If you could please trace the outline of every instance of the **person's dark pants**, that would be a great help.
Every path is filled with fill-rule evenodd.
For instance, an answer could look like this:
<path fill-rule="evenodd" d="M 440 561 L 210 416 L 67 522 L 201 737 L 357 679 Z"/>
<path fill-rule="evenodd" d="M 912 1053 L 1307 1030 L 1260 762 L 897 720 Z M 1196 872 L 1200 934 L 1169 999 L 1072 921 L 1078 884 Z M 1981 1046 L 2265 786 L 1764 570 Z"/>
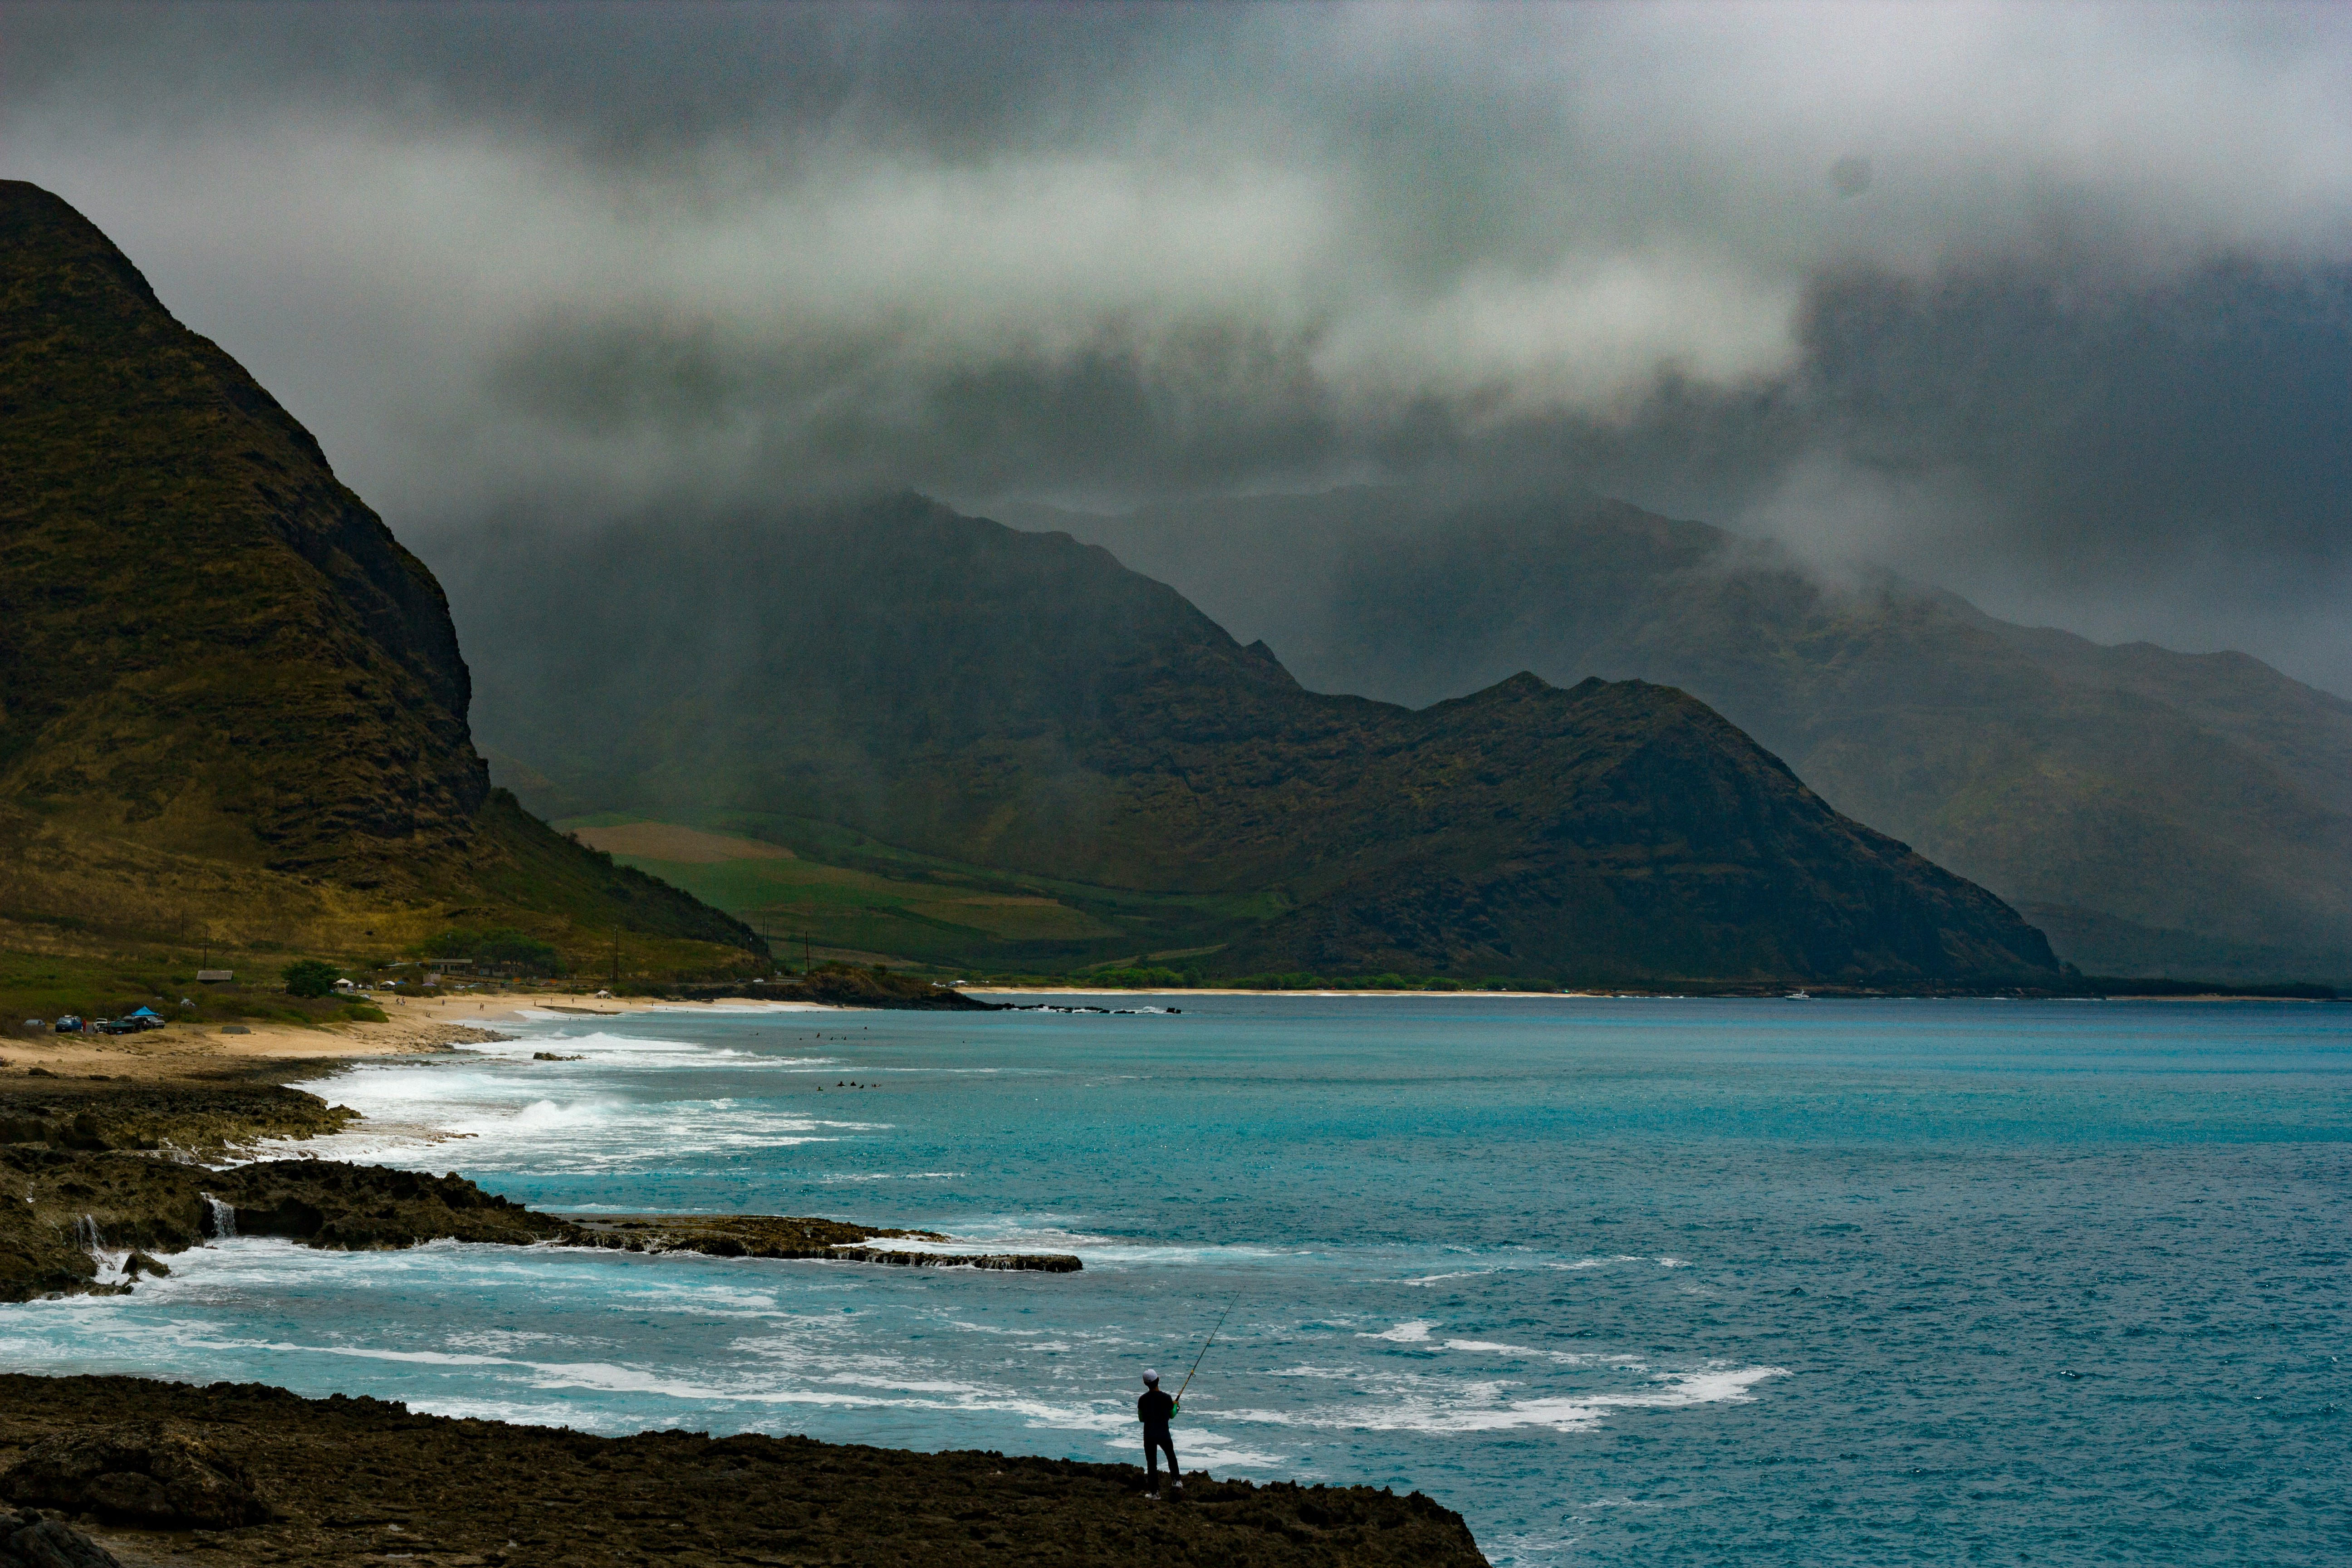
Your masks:
<path fill-rule="evenodd" d="M 1153 1489 L 1157 1489 L 1159 1478 L 1158 1460 L 1160 1454 L 1165 1451 L 1171 1480 L 1181 1480 L 1172 1443 L 1172 1436 L 1169 1427 L 1146 1426 L 1144 1435 L 1148 1475 Z"/>

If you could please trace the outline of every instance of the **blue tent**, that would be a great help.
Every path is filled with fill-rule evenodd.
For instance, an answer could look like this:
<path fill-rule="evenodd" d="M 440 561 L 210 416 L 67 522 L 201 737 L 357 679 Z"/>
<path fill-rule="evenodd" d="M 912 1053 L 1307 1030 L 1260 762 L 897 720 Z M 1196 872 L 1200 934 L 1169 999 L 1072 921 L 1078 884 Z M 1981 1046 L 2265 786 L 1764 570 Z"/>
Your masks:
<path fill-rule="evenodd" d="M 132 1018 L 143 1017 L 161 1017 L 151 1007 L 143 1005 L 126 1016 Z"/>

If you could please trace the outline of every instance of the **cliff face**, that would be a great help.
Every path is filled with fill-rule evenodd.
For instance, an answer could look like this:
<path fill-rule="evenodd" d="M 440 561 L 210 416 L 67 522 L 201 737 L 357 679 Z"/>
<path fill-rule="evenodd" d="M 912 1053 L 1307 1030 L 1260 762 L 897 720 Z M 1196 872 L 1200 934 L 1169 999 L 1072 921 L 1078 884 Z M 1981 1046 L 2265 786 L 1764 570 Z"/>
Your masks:
<path fill-rule="evenodd" d="M 236 362 L 171 318 L 132 265 L 65 202 L 29 184 L 0 183 L 0 656 L 10 677 L 0 721 L 0 793 L 89 828 L 285 870 L 320 871 L 380 847 L 445 843 L 459 834 L 488 795 L 488 773 L 467 732 L 470 682 L 438 584 L 361 500 L 335 479 L 317 445 Z"/>
<path fill-rule="evenodd" d="M 818 818 L 923 854 L 1064 881 L 1255 906 L 1255 915 L 1200 942 L 1223 942 L 1211 967 L 1574 977 L 1993 981 L 2055 973 L 2044 941 L 1995 898 L 1832 811 L 1775 759 L 1704 705 L 1669 687 L 1593 681 L 1563 691 L 1525 674 L 1469 698 L 1422 710 L 1305 691 L 1263 646 L 1244 647 L 1175 592 L 1063 535 L 1025 534 L 906 496 L 869 505 L 573 539 L 528 575 L 485 553 L 463 567 L 479 637 L 490 640 L 481 719 L 494 752 L 519 758 L 580 809 Z M 609 629 L 582 611 L 598 580 L 635 586 Z"/>
<path fill-rule="evenodd" d="M 131 262 L 63 200 L 26 184 L 0 181 L 0 917 L 122 933 L 365 946 L 450 923 L 525 923 L 556 937 L 572 923 L 610 925 L 746 946 L 750 932 L 682 894 L 613 869 L 494 795 L 467 725 L 472 685 L 438 582 L 332 473 L 315 440 L 226 353 L 173 320 Z"/>

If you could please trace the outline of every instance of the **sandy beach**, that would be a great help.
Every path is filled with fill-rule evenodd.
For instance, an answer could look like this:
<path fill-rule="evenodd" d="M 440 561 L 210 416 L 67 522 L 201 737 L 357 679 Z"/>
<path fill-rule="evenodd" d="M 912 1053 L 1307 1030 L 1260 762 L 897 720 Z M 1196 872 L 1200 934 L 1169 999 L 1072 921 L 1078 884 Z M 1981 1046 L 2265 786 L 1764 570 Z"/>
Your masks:
<path fill-rule="evenodd" d="M 503 1026 L 521 1023 L 527 1013 L 614 1016 L 647 1011 L 715 1005 L 644 998 L 597 997 L 592 993 L 488 994 L 409 998 L 375 994 L 367 997 L 385 1010 L 388 1020 L 304 1026 L 288 1023 L 254 1022 L 242 1026 L 173 1023 L 164 1028 L 125 1036 L 40 1034 L 9 1037 L 0 1047 L 6 1073 L 19 1075 L 37 1068 L 62 1076 L 136 1080 L 179 1078 L 221 1068 L 438 1051 L 480 1041 Z"/>

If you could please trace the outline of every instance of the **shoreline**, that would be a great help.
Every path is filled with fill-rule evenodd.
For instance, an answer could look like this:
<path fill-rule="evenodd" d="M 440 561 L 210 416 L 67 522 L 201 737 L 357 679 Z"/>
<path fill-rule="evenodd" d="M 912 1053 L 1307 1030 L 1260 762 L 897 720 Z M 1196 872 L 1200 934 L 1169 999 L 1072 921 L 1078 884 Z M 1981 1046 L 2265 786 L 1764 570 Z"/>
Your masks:
<path fill-rule="evenodd" d="M 436 1178 L 383 1146 L 345 1158 L 330 1140 L 351 1132 L 429 1146 L 463 1134 L 380 1121 L 325 1098 L 337 1069 L 521 1039 L 498 1027 L 693 1008 L 665 1000 L 499 995 L 394 1001 L 399 1017 L 325 1026 L 180 1025 L 129 1037 L 57 1037 L 50 1048 L 0 1073 L 0 1302 L 132 1290 L 139 1273 L 170 1274 L 160 1261 L 224 1236 L 276 1237 L 325 1251 L 400 1249 L 441 1240 L 924 1267 L 1075 1274 L 1084 1267 L 1074 1255 L 1002 1251 L 979 1243 L 929 1248 L 958 1238 L 880 1225 L 767 1214 L 579 1215 L 529 1209 L 454 1174 Z M 814 1011 L 811 1005 L 731 1006 L 704 1003 L 706 1012 Z"/>
<path fill-rule="evenodd" d="M 0 1493 L 28 1512 L 0 1516 L 0 1537 L 37 1528 L 52 1544 L 78 1529 L 129 1568 L 226 1560 L 310 1568 L 381 1557 L 504 1567 L 819 1561 L 887 1568 L 970 1561 L 1130 1568 L 1243 1560 L 1265 1565 L 1485 1564 L 1463 1517 L 1425 1497 L 1369 1487 L 1221 1480 L 1199 1468 L 1166 1503 L 1148 1495 L 1139 1466 L 986 1451 L 942 1453 L 751 1433 L 721 1437 L 663 1426 L 604 1437 L 551 1425 L 412 1413 L 406 1404 L 361 1396 L 307 1397 L 273 1385 L 0 1371 Z M 765 1216 L 565 1215 L 530 1211 L 459 1179 L 306 1158 L 207 1169 L 198 1140 L 257 1127 L 303 1141 L 296 1123 L 344 1114 L 294 1086 L 328 1064 L 455 1048 L 447 1038 L 548 1014 L 541 999 L 498 996 L 411 1003 L 394 1021 L 324 1029 L 179 1030 L 62 1043 L 47 1059 L 113 1070 L 33 1079 L 22 1063 L 0 1082 L 0 1175 L 26 1188 L 16 1215 L 90 1275 L 42 1281 L 71 1294 L 119 1295 L 167 1258 L 217 1234 L 271 1236 L 331 1250 L 400 1249 L 432 1238 L 836 1261 L 844 1266 L 1076 1272 L 1076 1258 L 894 1248 L 932 1234 Z M 595 999 L 571 1016 L 620 1016 L 680 1006 L 646 999 Z M 100 1223 L 107 1237 L 85 1252 L 80 1226 Z M 124 1256 L 98 1268 L 98 1245 Z"/>
<path fill-rule="evenodd" d="M 631 1017 L 665 1012 L 733 1011 L 835 1013 L 873 1009 L 798 1000 L 770 1000 L 755 994 L 720 998 L 610 997 L 582 992 L 531 994 L 499 992 L 417 998 L 370 995 L 389 1016 L 385 1022 L 356 1021 L 307 1026 L 278 1021 L 239 1025 L 172 1023 L 163 1029 L 126 1036 L 28 1034 L 0 1038 L 0 1083 L 21 1083 L 37 1069 L 52 1077 L 137 1083 L 232 1074 L 266 1074 L 280 1067 L 314 1069 L 386 1057 L 436 1054 L 508 1037 L 498 1031 L 561 1018 Z M 1517 1001 L 1767 1001 L 1796 999 L 1781 994 L 1711 995 L 1702 993 L 1584 990 L 1573 992 L 1369 989 L 1276 990 L 1225 987 L 1155 988 L 971 985 L 955 989 L 973 998 L 1070 997 L 1165 1001 L 1221 997 L 1368 998 Z M 2019 997 L 1887 993 L 1856 996 L 1829 990 L 1802 999 L 1819 1001 L 2118 1001 L 2178 1004 L 2325 1002 L 2330 999 L 2233 993 Z M 316 1070 L 305 1070 L 302 1081 L 315 1081 Z"/>

